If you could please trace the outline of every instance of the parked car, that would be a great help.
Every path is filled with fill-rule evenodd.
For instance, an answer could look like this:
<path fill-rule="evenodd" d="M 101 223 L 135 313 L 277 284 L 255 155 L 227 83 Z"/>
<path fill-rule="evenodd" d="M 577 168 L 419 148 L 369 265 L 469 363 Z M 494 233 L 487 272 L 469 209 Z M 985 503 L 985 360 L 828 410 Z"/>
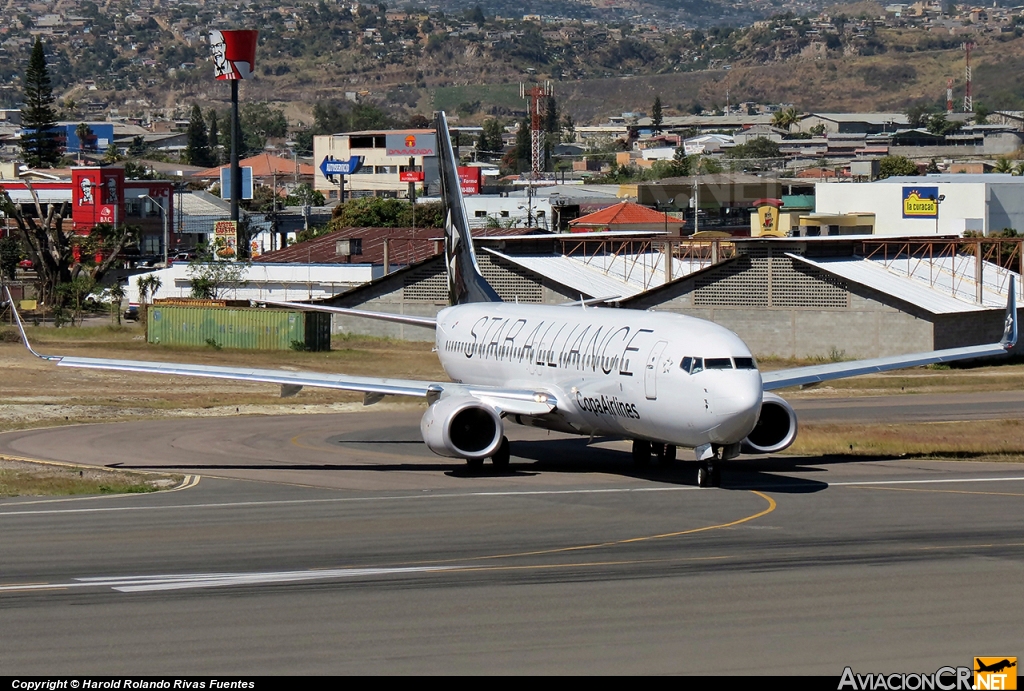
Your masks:
<path fill-rule="evenodd" d="M 17 266 L 22 269 L 27 270 L 31 270 L 34 266 L 33 262 L 29 259 L 24 259 L 19 262 Z"/>
<path fill-rule="evenodd" d="M 124 310 L 123 317 L 126 321 L 138 321 L 140 317 L 139 310 L 138 306 L 133 305 Z"/>

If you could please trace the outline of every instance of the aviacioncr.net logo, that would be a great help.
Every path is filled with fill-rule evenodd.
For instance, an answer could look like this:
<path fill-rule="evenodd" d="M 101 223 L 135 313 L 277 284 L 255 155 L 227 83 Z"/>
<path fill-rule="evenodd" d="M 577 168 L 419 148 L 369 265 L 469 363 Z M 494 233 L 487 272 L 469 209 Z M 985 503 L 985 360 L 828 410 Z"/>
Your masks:
<path fill-rule="evenodd" d="M 943 666 L 933 673 L 897 673 L 885 674 L 879 673 L 857 674 L 849 667 L 845 667 L 837 691 L 847 689 L 859 691 L 973 691 L 972 678 L 973 670 L 969 667 L 959 667 Z"/>

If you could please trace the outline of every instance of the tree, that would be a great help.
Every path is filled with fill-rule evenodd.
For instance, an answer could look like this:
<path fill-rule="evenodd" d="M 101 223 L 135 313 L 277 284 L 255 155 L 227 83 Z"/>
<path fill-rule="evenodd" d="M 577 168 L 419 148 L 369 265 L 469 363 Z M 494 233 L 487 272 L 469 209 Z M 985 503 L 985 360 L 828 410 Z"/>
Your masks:
<path fill-rule="evenodd" d="M 1013 163 L 1006 157 L 1000 157 L 997 161 L 993 169 L 993 172 L 1003 174 L 1011 174 L 1014 169 Z"/>
<path fill-rule="evenodd" d="M 302 183 L 295 188 L 292 193 L 287 196 L 285 200 L 285 206 L 324 206 L 326 202 L 324 195 L 320 192 L 315 190 L 309 183 Z"/>
<path fill-rule="evenodd" d="M 54 100 L 41 39 L 37 36 L 24 78 L 24 105 L 21 110 L 22 124 L 25 131 L 21 136 L 20 144 L 25 164 L 31 167 L 54 167 L 62 157 L 56 131 L 57 117 L 53 106 Z"/>
<path fill-rule="evenodd" d="M 662 102 L 659 95 L 657 95 L 652 106 L 652 114 L 651 119 L 652 123 L 652 127 L 655 133 L 660 133 L 663 122 L 663 115 Z"/>
<path fill-rule="evenodd" d="M 483 126 L 483 131 L 479 147 L 481 151 L 496 153 L 503 152 L 504 148 L 503 138 L 504 128 L 500 120 L 493 118 L 485 122 Z"/>
<path fill-rule="evenodd" d="M 791 106 L 775 113 L 772 118 L 772 125 L 778 128 L 788 131 L 800 121 L 800 114 L 795 107 Z"/>
<path fill-rule="evenodd" d="M 23 252 L 20 241 L 12 235 L 0 239 L 0 278 L 12 281 L 14 280 L 18 264 L 23 259 Z"/>
<path fill-rule="evenodd" d="M 213 160 L 213 165 L 217 165 L 222 162 L 222 158 L 220 150 L 219 135 L 219 128 L 216 110 L 210 109 L 208 116 L 209 121 L 208 134 L 208 143 L 210 148 L 211 156 Z"/>
<path fill-rule="evenodd" d="M 974 108 L 974 123 L 980 125 L 987 124 L 987 118 L 992 112 L 988 107 L 983 104 L 977 104 Z"/>
<path fill-rule="evenodd" d="M 927 127 L 928 131 L 938 136 L 945 136 L 954 133 L 960 129 L 962 125 L 956 122 L 948 121 L 945 113 L 935 113 L 928 120 Z"/>
<path fill-rule="evenodd" d="M 575 122 L 570 114 L 566 113 L 563 117 L 562 125 L 563 133 L 563 141 L 571 143 L 576 141 Z"/>
<path fill-rule="evenodd" d="M 288 123 L 283 111 L 272 109 L 266 102 L 247 102 L 241 107 L 239 115 L 243 146 L 239 150 L 240 154 L 252 155 L 261 152 L 265 148 L 268 137 L 286 137 L 288 129 Z"/>
<path fill-rule="evenodd" d="M 91 128 L 86 122 L 82 122 L 77 125 L 75 132 L 79 142 L 79 154 L 83 153 L 88 148 L 94 148 L 91 146 L 92 132 Z"/>
<path fill-rule="evenodd" d="M 191 297 L 199 299 L 220 299 L 226 297 L 228 291 L 233 291 L 248 284 L 246 277 L 251 264 L 247 262 L 225 261 L 217 259 L 215 247 L 212 252 L 209 247 L 202 247 L 197 253 L 197 258 L 191 261 L 186 271 L 190 279 Z"/>
<path fill-rule="evenodd" d="M 917 166 L 912 160 L 903 156 L 891 155 L 880 158 L 879 165 L 879 178 L 882 179 L 891 177 L 908 176 L 914 176 L 919 174 Z"/>
<path fill-rule="evenodd" d="M 560 130 L 556 99 L 552 96 L 548 96 L 546 100 L 546 105 L 543 122 L 543 127 L 544 131 L 550 134 L 558 134 Z"/>
<path fill-rule="evenodd" d="M 187 142 L 185 152 L 185 158 L 188 164 L 197 166 L 210 167 L 214 164 L 211 155 L 206 124 L 198 105 L 194 104 L 191 109 L 190 120 L 187 131 Z"/>
<path fill-rule="evenodd" d="M 778 158 L 781 156 L 779 144 L 765 137 L 758 137 L 745 144 L 736 146 L 729 150 L 728 156 L 731 158 L 744 159 L 755 159 Z"/>
<path fill-rule="evenodd" d="M 84 275 L 98 283 L 113 264 L 121 251 L 138 237 L 138 227 L 123 225 L 116 228 L 108 224 L 98 224 L 85 236 L 77 234 L 72 230 L 63 228 L 63 220 L 68 212 L 66 204 L 49 203 L 46 212 L 30 182 L 27 187 L 34 200 L 35 214 L 24 214 L 20 204 L 14 204 L 6 192 L 0 189 L 0 208 L 8 218 L 12 218 L 21 232 L 25 247 L 39 277 L 40 302 L 60 307 L 69 294 L 58 292 L 59 286 Z"/>
<path fill-rule="evenodd" d="M 908 108 L 906 112 L 909 127 L 915 129 L 927 126 L 929 118 L 932 114 L 932 108 L 924 104 L 917 104 Z"/>

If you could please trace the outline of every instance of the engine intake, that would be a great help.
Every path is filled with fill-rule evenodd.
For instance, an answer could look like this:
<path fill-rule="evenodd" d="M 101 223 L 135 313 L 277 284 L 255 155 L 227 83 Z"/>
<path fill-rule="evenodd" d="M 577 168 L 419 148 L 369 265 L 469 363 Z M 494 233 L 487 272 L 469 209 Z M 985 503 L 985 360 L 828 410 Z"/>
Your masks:
<path fill-rule="evenodd" d="M 492 456 L 500 446 L 503 436 L 503 422 L 497 410 L 471 397 L 451 397 L 440 399 L 429 407 L 422 417 L 420 427 L 424 441 L 430 450 L 441 456 L 470 459 L 480 459 Z"/>
<path fill-rule="evenodd" d="M 783 399 L 775 394 L 764 393 L 759 417 L 754 429 L 743 442 L 743 449 L 745 453 L 776 453 L 788 448 L 794 441 L 797 435 L 798 427 L 796 414 L 792 407 Z"/>

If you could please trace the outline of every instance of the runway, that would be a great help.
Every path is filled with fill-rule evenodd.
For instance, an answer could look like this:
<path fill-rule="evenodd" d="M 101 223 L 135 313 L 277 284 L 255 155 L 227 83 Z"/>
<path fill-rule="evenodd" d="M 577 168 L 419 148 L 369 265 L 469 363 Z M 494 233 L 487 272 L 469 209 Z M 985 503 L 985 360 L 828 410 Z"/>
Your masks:
<path fill-rule="evenodd" d="M 93 498 L 0 500 L 0 613 L 6 634 L 0 664 L 7 674 L 552 673 L 840 674 L 847 664 L 859 672 L 931 672 L 942 665 L 970 665 L 972 655 L 1019 655 L 1020 583 L 1024 574 L 1024 466 L 1008 463 L 959 463 L 916 460 L 824 463 L 821 458 L 759 458 L 728 468 L 721 489 L 694 488 L 691 464 L 637 471 L 621 443 L 595 444 L 511 426 L 513 473 L 469 474 L 459 461 L 436 458 L 419 443 L 417 410 L 344 415 L 154 421 L 0 434 L 0 454 L 145 468 L 172 468 L 203 476 L 197 487 L 176 492 Z"/>

